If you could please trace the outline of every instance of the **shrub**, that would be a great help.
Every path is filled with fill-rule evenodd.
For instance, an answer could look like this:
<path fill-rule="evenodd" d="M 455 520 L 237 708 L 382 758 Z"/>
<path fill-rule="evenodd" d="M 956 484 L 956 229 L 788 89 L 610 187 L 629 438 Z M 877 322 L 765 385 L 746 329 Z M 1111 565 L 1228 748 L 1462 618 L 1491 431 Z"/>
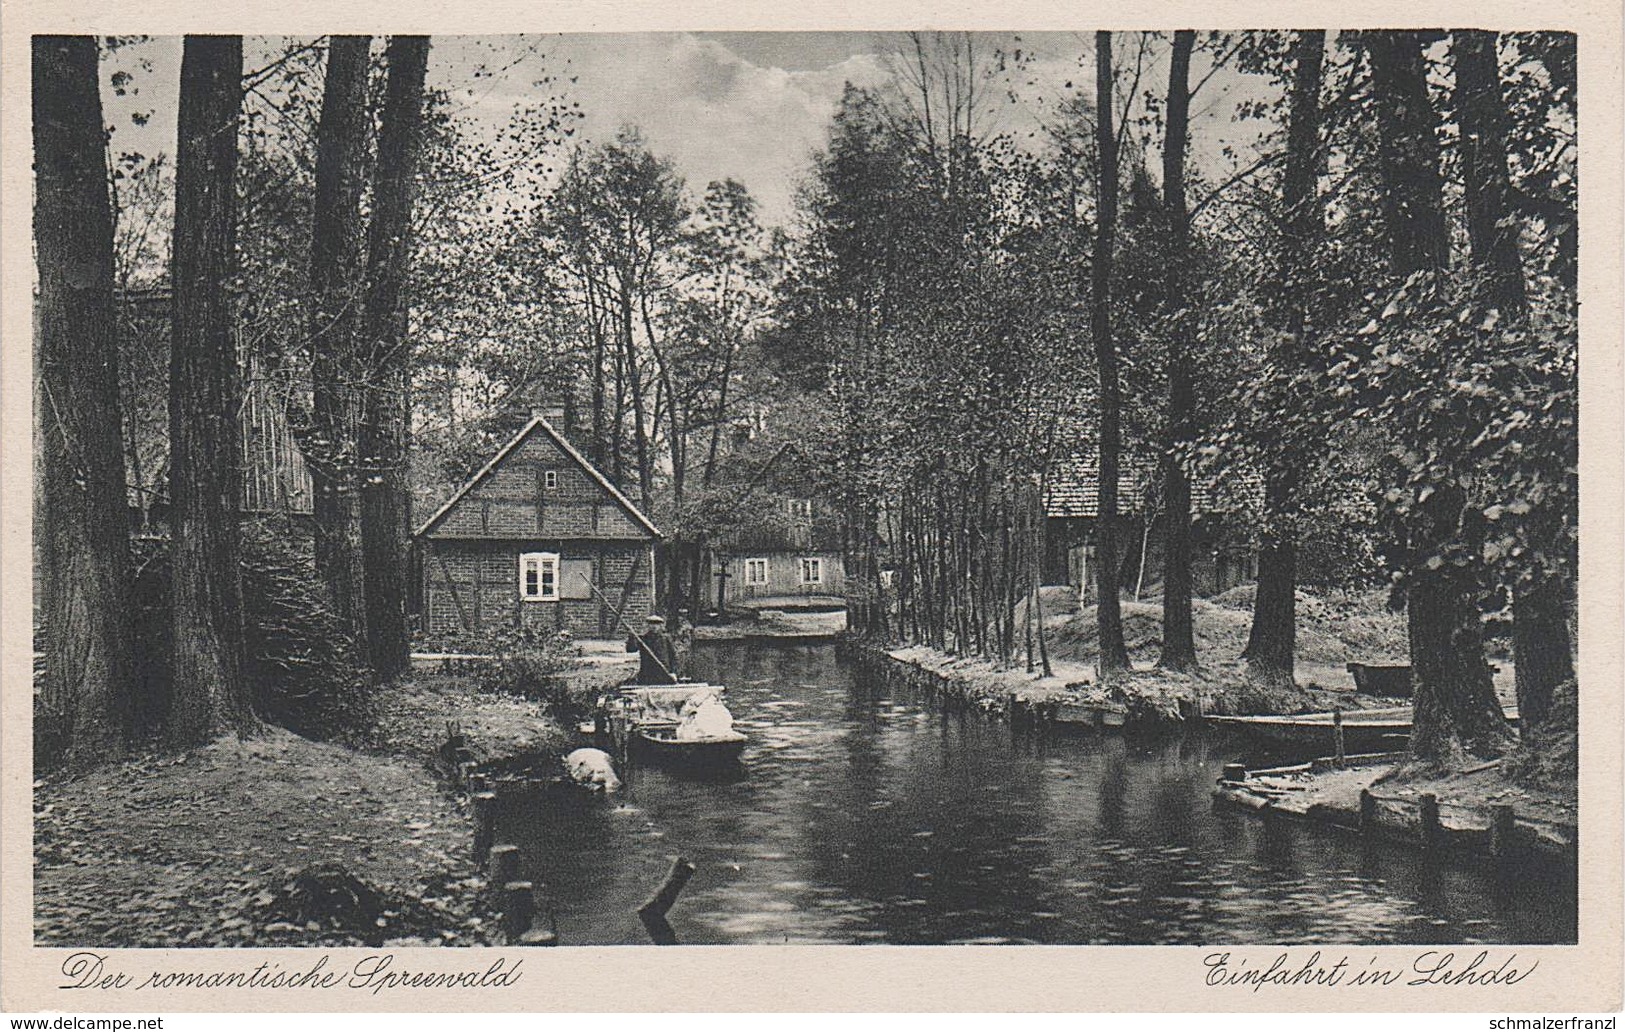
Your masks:
<path fill-rule="evenodd" d="M 256 687 L 262 717 L 307 737 L 321 739 L 349 734 L 369 726 L 374 714 L 369 672 L 358 658 L 357 647 L 332 606 L 325 587 L 316 576 L 313 560 L 301 541 L 276 533 L 262 523 L 245 526 L 242 549 L 247 675 Z"/>
<path fill-rule="evenodd" d="M 365 668 L 356 661 L 355 647 L 334 611 L 301 540 L 258 523 L 244 524 L 241 554 L 245 633 L 245 675 L 255 694 L 256 711 L 267 720 L 309 738 L 324 739 L 349 735 L 369 725 L 373 714 L 370 684 Z M 157 731 L 167 711 L 172 682 L 170 663 L 169 552 L 167 539 L 147 538 L 135 542 L 135 617 L 138 646 L 138 730 Z"/>
<path fill-rule="evenodd" d="M 542 712 L 566 726 L 585 718 L 588 707 L 571 695 L 567 681 L 559 675 L 566 665 L 565 659 L 574 652 L 574 643 L 568 631 L 548 631 L 526 626 L 515 626 L 498 630 L 482 644 L 481 651 L 491 656 L 483 671 L 484 686 L 494 691 L 539 702 Z"/>

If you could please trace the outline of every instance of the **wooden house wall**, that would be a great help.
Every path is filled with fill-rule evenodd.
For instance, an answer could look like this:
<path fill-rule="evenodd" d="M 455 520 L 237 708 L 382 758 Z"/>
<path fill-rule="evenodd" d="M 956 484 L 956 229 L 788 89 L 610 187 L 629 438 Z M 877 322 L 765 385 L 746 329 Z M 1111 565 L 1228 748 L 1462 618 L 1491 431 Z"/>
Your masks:
<path fill-rule="evenodd" d="M 1193 528 L 1192 578 L 1195 595 L 1212 596 L 1257 579 L 1257 548 L 1248 531 L 1211 519 L 1198 520 Z M 1095 571 L 1094 518 L 1048 518 L 1042 572 L 1045 585 L 1068 585 L 1081 590 L 1086 601 L 1095 597 Z M 1154 523 L 1148 536 L 1142 522 L 1132 518 L 1124 520 L 1123 561 L 1124 590 L 1131 590 L 1140 574 L 1140 546 L 1145 545 L 1144 583 L 1148 588 L 1160 583 L 1164 572 L 1161 521 Z"/>
<path fill-rule="evenodd" d="M 578 578 L 581 572 L 634 623 L 653 609 L 652 548 L 644 541 L 525 540 L 426 540 L 420 553 L 421 609 L 425 634 L 432 640 L 478 637 L 520 624 L 544 631 L 566 630 L 580 638 L 616 638 L 622 633 L 613 615 Z M 519 555 L 531 552 L 557 552 L 561 557 L 559 601 L 523 601 L 519 594 Z"/>
<path fill-rule="evenodd" d="M 845 592 L 845 571 L 842 556 L 837 552 L 801 551 L 724 553 L 718 557 L 725 562 L 729 577 L 726 581 L 725 598 L 728 604 L 739 604 L 759 599 L 804 596 L 843 596 Z M 803 584 L 799 578 L 802 558 L 819 558 L 823 562 L 822 579 L 819 584 Z M 746 559 L 766 559 L 768 576 L 765 584 L 754 585 L 746 584 Z"/>

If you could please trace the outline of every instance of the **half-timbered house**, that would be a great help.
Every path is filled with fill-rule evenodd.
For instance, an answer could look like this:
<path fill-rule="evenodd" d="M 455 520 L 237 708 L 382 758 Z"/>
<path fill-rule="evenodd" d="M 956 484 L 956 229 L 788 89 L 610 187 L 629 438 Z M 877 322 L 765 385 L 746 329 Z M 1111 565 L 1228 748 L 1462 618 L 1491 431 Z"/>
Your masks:
<path fill-rule="evenodd" d="M 541 415 L 536 415 L 421 526 L 416 535 L 420 619 L 425 639 L 432 641 L 476 640 L 509 627 L 522 626 L 540 630 L 566 630 L 581 638 L 621 637 L 616 611 L 638 620 L 653 607 L 653 545 L 661 536 L 652 522 Z"/>

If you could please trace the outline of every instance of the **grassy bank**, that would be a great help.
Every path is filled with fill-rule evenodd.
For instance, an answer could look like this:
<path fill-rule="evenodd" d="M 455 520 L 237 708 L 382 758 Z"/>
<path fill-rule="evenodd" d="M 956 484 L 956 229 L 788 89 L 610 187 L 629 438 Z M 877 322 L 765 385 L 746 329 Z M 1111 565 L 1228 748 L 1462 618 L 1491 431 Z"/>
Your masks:
<path fill-rule="evenodd" d="M 1251 586 L 1193 603 L 1193 617 L 1200 668 L 1189 675 L 1155 669 L 1161 646 L 1161 601 L 1123 602 L 1124 635 L 1133 668 L 1103 684 L 1097 672 L 1098 644 L 1095 607 L 1079 607 L 1072 588 L 1044 588 L 1040 601 L 1044 637 L 1052 674 L 1044 677 L 1036 660 L 1030 673 L 1023 656 L 1014 664 L 979 658 L 953 656 L 928 646 L 904 645 L 887 651 L 893 659 L 944 678 L 954 693 L 985 711 L 1004 712 L 1011 702 L 1121 706 L 1128 710 L 1131 724 L 1177 723 L 1199 714 L 1287 713 L 1389 706 L 1401 701 L 1356 693 L 1346 663 L 1405 663 L 1406 641 L 1403 615 L 1389 612 L 1377 592 L 1322 597 L 1299 592 L 1298 685 L 1294 689 L 1265 685 L 1250 679 L 1241 657 L 1251 620 Z M 1018 629 L 1026 620 L 1025 610 L 1017 611 Z M 1510 670 L 1500 675 L 1510 692 Z"/>
<path fill-rule="evenodd" d="M 566 730 L 539 715 L 537 704 L 483 690 L 475 675 L 430 672 L 381 690 L 376 702 L 377 722 L 354 746 L 311 741 L 274 727 L 250 741 L 227 737 L 180 754 L 151 753 L 74 778 L 50 777 L 34 785 L 35 942 L 55 946 L 195 946 L 357 944 L 478 944 L 494 941 L 494 917 L 479 900 L 484 883 L 471 862 L 471 833 L 465 805 L 443 780 L 439 751 L 449 721 L 459 722 L 476 754 L 493 759 L 521 750 L 544 755 L 566 744 Z M 623 677 L 631 665 L 622 657 L 587 654 L 559 674 L 569 691 L 586 698 Z"/>

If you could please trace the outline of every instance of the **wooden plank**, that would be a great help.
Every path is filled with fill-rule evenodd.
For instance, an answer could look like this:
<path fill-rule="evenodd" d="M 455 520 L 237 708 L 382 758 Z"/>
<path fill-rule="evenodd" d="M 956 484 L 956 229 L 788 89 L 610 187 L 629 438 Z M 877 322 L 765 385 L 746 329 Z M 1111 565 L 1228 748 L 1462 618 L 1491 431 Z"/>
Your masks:
<path fill-rule="evenodd" d="M 606 565 L 606 554 L 601 547 L 599 551 L 594 557 L 593 570 L 593 577 L 597 590 L 595 594 L 598 598 L 606 597 L 604 575 Z M 600 638 L 609 637 L 608 616 L 606 607 L 601 602 L 597 608 L 597 631 Z"/>
<path fill-rule="evenodd" d="M 623 585 L 616 611 L 624 617 L 631 591 L 634 585 L 643 560 L 643 552 L 639 551 Z"/>
<path fill-rule="evenodd" d="M 464 631 L 472 630 L 469 624 L 467 614 L 453 578 L 441 552 L 430 545 L 440 569 L 446 581 L 459 616 L 459 621 Z"/>
<path fill-rule="evenodd" d="M 535 480 L 535 514 L 536 530 L 539 536 L 545 531 L 545 470 L 539 465 L 534 468 Z"/>

